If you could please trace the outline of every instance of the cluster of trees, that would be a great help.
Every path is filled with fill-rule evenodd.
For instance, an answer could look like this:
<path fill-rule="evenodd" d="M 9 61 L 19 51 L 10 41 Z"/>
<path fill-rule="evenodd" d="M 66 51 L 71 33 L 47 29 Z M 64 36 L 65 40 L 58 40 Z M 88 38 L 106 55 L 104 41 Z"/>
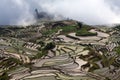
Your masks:
<path fill-rule="evenodd" d="M 36 59 L 38 59 L 48 54 L 48 51 L 54 49 L 56 45 L 55 44 L 54 42 L 44 43 L 46 42 L 41 41 L 38 43 L 42 46 L 38 48 L 39 53 L 38 51 L 37 55 L 34 56 L 34 59 L 38 58 Z"/>

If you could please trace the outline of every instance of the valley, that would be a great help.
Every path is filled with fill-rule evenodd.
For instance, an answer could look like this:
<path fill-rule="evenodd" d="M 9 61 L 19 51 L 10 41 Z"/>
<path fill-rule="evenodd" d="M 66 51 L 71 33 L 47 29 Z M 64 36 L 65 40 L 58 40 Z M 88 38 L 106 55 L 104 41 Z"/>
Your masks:
<path fill-rule="evenodd" d="M 23 27 L 14 26 L 0 27 L 0 75 L 0 80 L 119 80 L 120 78 L 120 51 L 119 46 L 120 48 L 119 29 L 120 31 L 119 26 L 111 27 L 106 27 L 108 26 L 103 27 L 95 26 L 88 25 L 77 21 L 71 20 L 63 20 L 61 21 L 43 22 L 38 25 L 31 25 Z"/>

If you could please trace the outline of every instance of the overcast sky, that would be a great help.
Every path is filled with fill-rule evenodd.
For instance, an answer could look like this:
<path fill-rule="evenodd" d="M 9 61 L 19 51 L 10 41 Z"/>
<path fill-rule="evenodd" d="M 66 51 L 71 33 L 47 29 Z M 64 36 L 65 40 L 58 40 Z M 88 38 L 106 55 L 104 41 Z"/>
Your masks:
<path fill-rule="evenodd" d="M 15 24 L 24 25 L 28 24 L 33 23 L 35 22 L 34 15 L 35 14 L 34 11 L 36 8 L 40 10 L 41 11 L 45 11 L 51 13 L 63 15 L 63 16 L 68 17 L 72 19 L 84 22 L 84 23 L 96 25 L 97 24 L 105 24 L 120 23 L 120 0 L 1 0 L 0 3 L 0 24 L 2 25 Z"/>

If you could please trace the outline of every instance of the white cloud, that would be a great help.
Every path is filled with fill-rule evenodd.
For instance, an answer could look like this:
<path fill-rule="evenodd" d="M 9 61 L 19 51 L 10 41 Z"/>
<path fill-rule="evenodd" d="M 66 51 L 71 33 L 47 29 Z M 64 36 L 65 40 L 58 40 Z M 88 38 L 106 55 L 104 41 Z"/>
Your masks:
<path fill-rule="evenodd" d="M 89 24 L 104 24 L 117 23 L 119 22 L 120 23 L 119 19 L 120 21 L 119 14 L 118 16 L 115 12 L 114 13 L 110 7 L 110 5 L 103 0 L 58 0 L 60 1 L 56 0 L 57 1 L 49 3 L 47 2 L 43 4 L 41 3 L 40 5 L 45 9 L 50 12 L 54 13 L 58 13 L 63 15 L 67 17 L 69 17 L 73 19 L 82 21 Z"/>
<path fill-rule="evenodd" d="M 0 4 L 0 11 L 1 9 L 0 16 L 0 24 L 5 25 L 11 24 L 16 25 L 26 25 L 34 23 L 35 21 L 33 13 L 32 13 L 30 8 L 32 7 L 27 1 L 23 0 L 8 0 L 10 1 L 6 0 L 2 0 Z"/>
<path fill-rule="evenodd" d="M 0 24 L 19 24 L 23 25 L 29 24 L 35 22 L 34 17 L 34 9 L 37 8 L 44 11 L 56 14 L 60 14 L 66 17 L 67 17 L 84 22 L 88 24 L 107 24 L 116 23 L 120 23 L 120 14 L 118 10 L 120 9 L 120 7 L 118 3 L 117 2 L 118 0 L 115 1 L 111 0 L 1 0 L 0 7 L 1 12 L 0 13 Z"/>
<path fill-rule="evenodd" d="M 10 24 L 14 23 L 18 25 L 22 25 L 20 24 L 25 25 L 26 25 L 34 23 L 35 21 L 33 14 L 30 12 L 30 4 L 29 4 L 24 0 L 12 0 L 16 6 L 20 11 L 21 15 L 18 17 L 20 18 L 18 18 L 13 22 Z"/>

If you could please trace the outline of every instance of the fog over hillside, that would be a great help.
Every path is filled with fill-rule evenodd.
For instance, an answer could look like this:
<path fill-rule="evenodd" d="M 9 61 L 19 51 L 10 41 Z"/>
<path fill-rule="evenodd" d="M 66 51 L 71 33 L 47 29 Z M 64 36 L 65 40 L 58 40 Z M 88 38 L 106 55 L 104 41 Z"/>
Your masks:
<path fill-rule="evenodd" d="M 36 21 L 34 15 L 35 15 L 35 11 L 36 7 L 39 11 L 42 11 L 47 12 L 52 14 L 61 15 L 67 18 L 69 18 L 80 21 L 84 22 L 84 23 L 96 25 L 97 24 L 105 24 L 120 23 L 120 1 L 118 0 L 1 0 L 0 5 L 0 23 L 1 25 L 16 24 L 25 25 L 33 23 Z"/>

